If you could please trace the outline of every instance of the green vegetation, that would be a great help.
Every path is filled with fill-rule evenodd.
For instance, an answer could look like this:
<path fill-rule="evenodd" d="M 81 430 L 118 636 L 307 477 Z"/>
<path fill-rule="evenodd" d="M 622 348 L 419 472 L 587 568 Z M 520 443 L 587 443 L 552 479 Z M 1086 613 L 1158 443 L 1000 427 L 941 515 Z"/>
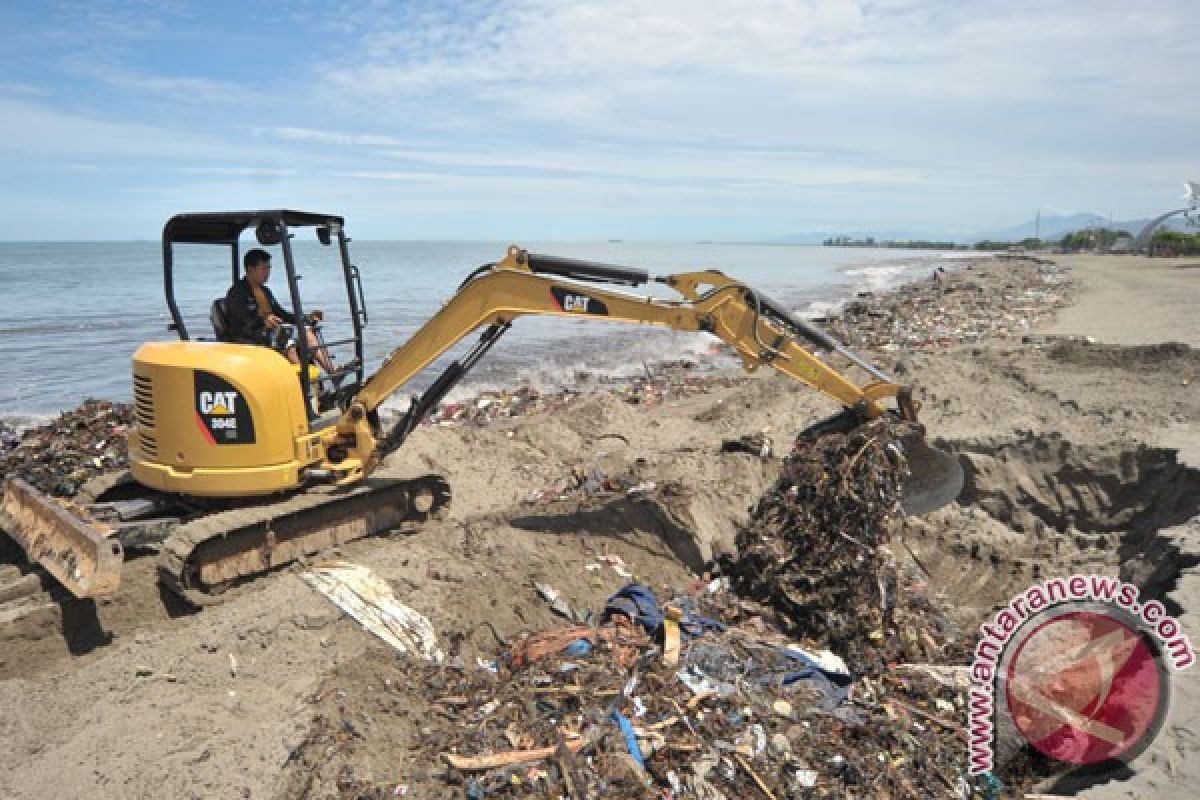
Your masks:
<path fill-rule="evenodd" d="M 1031 237 L 1015 242 L 1009 241 L 985 240 L 974 243 L 969 249 L 981 251 L 1039 250 L 1052 249 L 1067 253 L 1088 252 L 1107 252 L 1117 249 L 1118 242 L 1123 239 L 1131 243 L 1129 232 L 1104 228 L 1092 228 L 1067 234 L 1059 240 L 1047 240 Z M 1153 235 L 1148 246 L 1148 254 L 1158 256 L 1187 256 L 1200 255 L 1200 233 L 1194 234 L 1165 230 L 1160 230 Z M 947 250 L 961 250 L 968 247 L 951 242 L 917 240 L 905 241 L 877 240 L 873 237 L 857 238 L 837 236 L 824 239 L 825 246 Z"/>
<path fill-rule="evenodd" d="M 1039 250 L 1051 245 L 1039 238 L 1029 237 L 1017 242 L 986 240 L 975 243 L 971 248 L 977 250 L 1004 251 L 1012 249 Z"/>
<path fill-rule="evenodd" d="M 1200 234 L 1191 234 L 1174 231 L 1163 231 L 1159 230 L 1153 235 L 1148 245 L 1148 251 L 1150 255 L 1163 256 L 1185 256 L 1200 255 Z"/>
<path fill-rule="evenodd" d="M 1114 249 L 1120 239 L 1129 239 L 1129 234 L 1125 231 L 1100 228 L 1070 232 L 1058 240 L 1046 240 L 1030 237 L 1017 242 L 986 240 L 974 244 L 973 248 L 977 250 L 1007 251 L 1012 250 L 1036 250 L 1051 249 L 1063 252 L 1107 252 Z"/>
<path fill-rule="evenodd" d="M 965 246 L 951 242 L 920 240 L 899 241 L 891 240 L 877 240 L 873 237 L 868 237 L 857 239 L 846 236 L 838 236 L 825 239 L 823 243 L 825 246 L 906 249 L 952 250 L 965 249 Z"/>
<path fill-rule="evenodd" d="M 1066 252 L 1095 251 L 1109 251 L 1120 237 L 1129 237 L 1126 232 L 1101 228 L 1073 232 L 1063 237 L 1060 244 L 1062 250 Z"/>

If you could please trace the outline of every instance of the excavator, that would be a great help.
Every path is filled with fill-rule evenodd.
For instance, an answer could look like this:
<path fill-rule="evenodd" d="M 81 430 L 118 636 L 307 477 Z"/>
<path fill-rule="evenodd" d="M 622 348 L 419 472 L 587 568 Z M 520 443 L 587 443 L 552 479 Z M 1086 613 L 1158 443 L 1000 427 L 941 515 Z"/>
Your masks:
<path fill-rule="evenodd" d="M 899 384 L 864 358 L 768 296 L 714 269 L 653 276 L 647 270 L 533 253 L 511 245 L 502 258 L 471 271 L 450 299 L 368 378 L 364 366 L 363 330 L 369 320 L 359 270 L 351 261 L 343 217 L 289 210 L 176 214 L 165 224 L 162 238 L 164 290 L 176 340 L 143 343 L 132 356 L 133 424 L 127 434 L 129 471 L 99 477 L 70 501 L 49 497 L 19 477 L 8 478 L 0 508 L 0 527 L 77 598 L 100 597 L 118 592 L 125 548 L 157 551 L 159 582 L 197 607 L 217 602 L 229 586 L 353 539 L 421 523 L 451 502 L 451 487 L 437 474 L 399 480 L 377 470 L 519 318 L 534 315 L 636 323 L 711 334 L 731 346 L 748 372 L 766 365 L 840 402 L 844 411 L 813 426 L 812 431 L 844 430 L 887 413 L 916 424 L 917 406 L 910 387 Z M 225 250 L 233 281 L 239 279 L 240 248 L 251 231 L 260 246 L 279 248 L 295 319 L 305 319 L 293 239 L 306 232 L 337 253 L 349 309 L 349 337 L 327 341 L 310 315 L 321 348 L 349 353 L 344 365 L 327 374 L 316 368 L 314 348 L 303 334 L 294 337 L 299 363 L 292 363 L 275 348 L 227 342 L 223 298 L 211 304 L 212 337 L 193 337 L 175 294 L 178 249 Z M 921 515 L 955 500 L 963 484 L 957 459 L 928 445 L 915 424 L 903 443 L 911 474 L 902 492 L 905 512 Z M 478 330 L 479 338 L 464 355 L 452 361 L 393 424 L 384 426 L 380 406 L 459 342 Z M 637 287 L 654 282 L 673 290 L 673 300 L 639 295 L 614 287 Z M 868 377 L 860 384 L 830 365 L 830 356 L 839 356 Z"/>

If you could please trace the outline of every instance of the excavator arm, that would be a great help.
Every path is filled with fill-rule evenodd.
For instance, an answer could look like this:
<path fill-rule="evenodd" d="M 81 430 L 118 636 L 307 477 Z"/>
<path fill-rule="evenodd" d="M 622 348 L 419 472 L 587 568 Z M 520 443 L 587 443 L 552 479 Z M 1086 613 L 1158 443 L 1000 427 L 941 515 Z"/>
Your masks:
<path fill-rule="evenodd" d="M 477 269 L 434 317 L 388 357 L 381 368 L 364 384 L 326 440 L 327 467 L 336 473 L 341 483 L 353 483 L 371 472 L 385 456 L 390 454 L 517 318 L 530 315 L 569 317 L 653 325 L 681 331 L 705 331 L 723 340 L 737 352 L 747 372 L 766 364 L 838 401 L 859 419 L 871 419 L 886 412 L 885 401 L 892 400 L 899 417 L 915 422 L 916 413 L 909 391 L 824 332 L 790 314 L 785 308 L 753 289 L 714 270 L 653 277 L 641 270 L 529 253 L 513 246 L 502 261 Z M 424 394 L 414 400 L 408 414 L 385 435 L 379 426 L 376 410 L 388 398 L 463 338 L 480 329 L 484 331 L 477 346 L 464 358 L 454 362 Z M 672 287 L 681 299 L 665 300 L 601 288 L 603 283 L 637 286 L 652 281 Z M 837 352 L 864 370 L 872 378 L 861 386 L 828 364 L 820 353 Z"/>

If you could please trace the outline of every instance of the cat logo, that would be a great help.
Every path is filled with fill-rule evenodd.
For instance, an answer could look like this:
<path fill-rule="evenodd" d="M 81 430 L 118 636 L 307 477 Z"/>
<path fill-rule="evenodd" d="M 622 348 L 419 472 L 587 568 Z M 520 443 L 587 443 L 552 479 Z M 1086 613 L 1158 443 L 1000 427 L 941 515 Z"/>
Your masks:
<path fill-rule="evenodd" d="M 577 311 L 587 313 L 590 298 L 583 295 L 577 295 L 565 294 L 563 301 L 563 311 Z"/>
<path fill-rule="evenodd" d="M 199 410 L 204 414 L 218 416 L 234 416 L 236 412 L 237 393 L 233 391 L 222 392 L 200 391 L 198 398 Z"/>
<path fill-rule="evenodd" d="M 561 287 L 553 286 L 551 290 L 552 299 L 559 310 L 566 312 L 594 315 L 608 315 L 607 307 L 602 301 L 584 294 L 573 292 Z"/>
<path fill-rule="evenodd" d="M 239 391 L 222 377 L 202 370 L 195 370 L 194 381 L 195 418 L 203 439 L 213 445 L 253 444 L 255 440 L 254 424 L 249 404 Z"/>

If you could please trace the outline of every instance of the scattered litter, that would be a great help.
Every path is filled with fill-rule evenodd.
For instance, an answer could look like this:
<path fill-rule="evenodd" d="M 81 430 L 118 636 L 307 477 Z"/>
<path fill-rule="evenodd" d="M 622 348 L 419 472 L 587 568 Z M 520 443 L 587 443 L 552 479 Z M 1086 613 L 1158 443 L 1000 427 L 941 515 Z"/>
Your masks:
<path fill-rule="evenodd" d="M 591 642 L 587 639 L 577 639 L 567 646 L 564 651 L 567 655 L 576 656 L 588 656 L 592 651 L 593 647 Z"/>
<path fill-rule="evenodd" d="M 793 781 L 796 788 L 803 789 L 810 789 L 816 786 L 818 778 L 818 774 L 815 770 L 807 769 L 799 769 L 794 772 Z"/>
<path fill-rule="evenodd" d="M 413 653 L 427 660 L 440 662 L 444 656 L 437 646 L 436 635 L 430 622 L 418 612 L 400 603 L 395 597 L 390 586 L 366 567 L 348 562 L 334 560 L 317 565 L 299 574 L 303 580 L 356 620 L 365 628 L 398 651 L 404 653 Z"/>
<path fill-rule="evenodd" d="M 987 339 L 1021 337 L 1073 300 L 1075 285 L 1062 268 L 1032 259 L 1012 258 L 1005 263 L 1005 283 L 990 292 L 984 289 L 970 269 L 943 273 L 939 284 L 920 282 L 904 285 L 883 294 L 867 294 L 843 306 L 839 313 L 821 320 L 830 334 L 852 347 L 892 350 L 947 347 L 955 344 L 979 342 Z"/>
<path fill-rule="evenodd" d="M 128 465 L 125 435 L 132 422 L 132 407 L 126 404 L 89 399 L 77 408 L 63 412 L 57 419 L 19 432 L 0 421 L 0 483 L 6 475 L 19 476 L 44 493 L 62 497 L 74 497 L 87 481 L 99 474 L 122 469 Z"/>
<path fill-rule="evenodd" d="M 546 584 L 538 583 L 534 582 L 534 587 L 538 593 L 550 606 L 553 611 L 559 615 L 571 621 L 575 621 L 576 617 L 574 612 L 558 590 Z"/>
<path fill-rule="evenodd" d="M 577 375 L 578 382 L 588 384 L 590 389 L 606 391 L 629 405 L 651 407 L 734 384 L 737 379 L 716 369 L 726 356 L 725 347 L 719 347 L 702 361 L 680 360 L 663 361 L 647 365 L 646 374 L 631 379 L 590 382 L 587 375 Z M 545 393 L 531 386 L 523 386 L 513 390 L 485 390 L 469 401 L 443 403 L 424 423 L 441 426 L 456 425 L 486 425 L 502 420 L 542 413 L 553 413 L 572 405 L 581 392 L 571 387 Z M 628 438 L 621 433 L 602 433 L 594 438 L 619 440 L 628 445 Z"/>

